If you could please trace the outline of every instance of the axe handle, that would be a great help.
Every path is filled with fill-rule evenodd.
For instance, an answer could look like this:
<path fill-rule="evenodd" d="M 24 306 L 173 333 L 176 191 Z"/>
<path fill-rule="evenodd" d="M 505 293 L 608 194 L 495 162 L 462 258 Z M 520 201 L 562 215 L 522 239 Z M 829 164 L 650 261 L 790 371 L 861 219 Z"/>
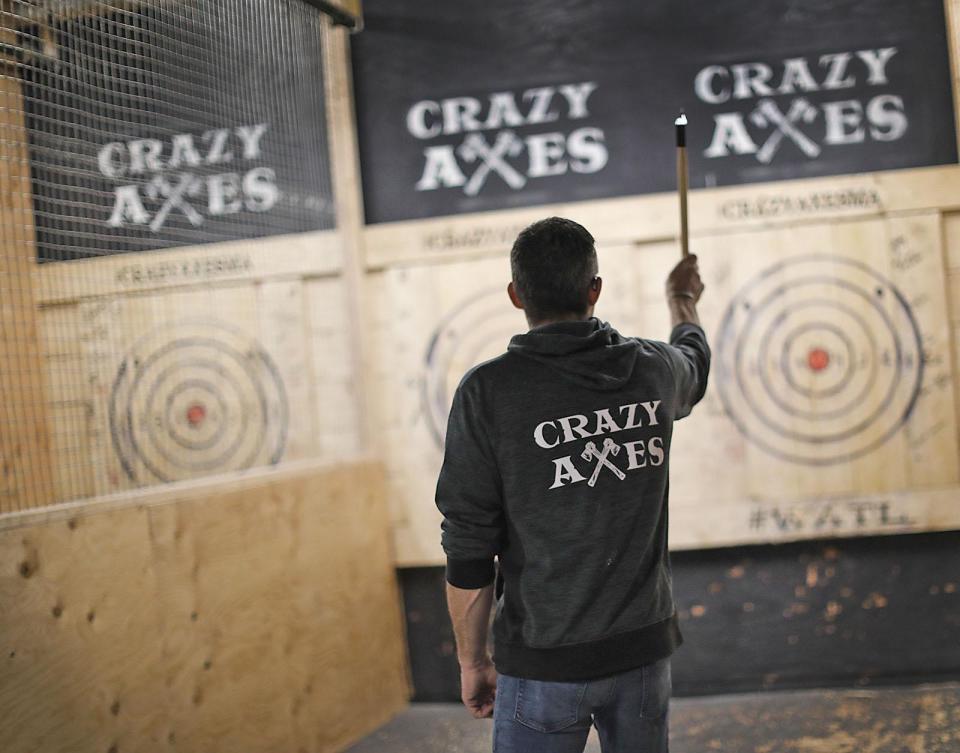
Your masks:
<path fill-rule="evenodd" d="M 689 254 L 688 229 L 688 211 L 687 204 L 688 182 L 687 149 L 685 145 L 677 147 L 677 181 L 680 204 L 680 240 L 682 257 L 686 258 Z"/>

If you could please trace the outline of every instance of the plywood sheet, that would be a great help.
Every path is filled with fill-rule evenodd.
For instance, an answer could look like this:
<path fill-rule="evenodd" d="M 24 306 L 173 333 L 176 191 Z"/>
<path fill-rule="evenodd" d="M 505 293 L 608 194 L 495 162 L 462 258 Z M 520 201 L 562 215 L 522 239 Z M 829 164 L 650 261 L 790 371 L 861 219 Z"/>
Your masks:
<path fill-rule="evenodd" d="M 809 537 L 960 527 L 960 499 L 954 371 L 944 271 L 944 245 L 939 214 L 928 213 L 699 238 L 695 244 L 707 290 L 699 310 L 715 354 L 709 392 L 692 416 L 677 424 L 671 463 L 671 545 L 686 548 Z M 512 334 L 527 329 L 521 313 L 511 308 L 504 290 L 510 274 L 507 256 L 427 266 L 396 267 L 372 276 L 373 299 L 379 302 L 375 349 L 379 356 L 379 400 L 400 564 L 439 563 L 439 517 L 432 502 L 446 418 L 454 388 L 467 367 L 503 352 Z M 598 247 L 604 290 L 595 312 L 625 334 L 665 339 L 670 330 L 662 283 L 678 257 L 674 243 Z"/>
<path fill-rule="evenodd" d="M 0 643 L 4 671 L 0 673 L 0 748 L 9 753 L 126 750 L 279 751 L 337 752 L 386 721 L 409 697 L 399 598 L 392 564 L 382 473 L 378 465 L 369 464 L 268 472 L 254 479 L 132 493 L 124 505 L 92 503 L 23 520 L 4 519 L 0 533 Z"/>

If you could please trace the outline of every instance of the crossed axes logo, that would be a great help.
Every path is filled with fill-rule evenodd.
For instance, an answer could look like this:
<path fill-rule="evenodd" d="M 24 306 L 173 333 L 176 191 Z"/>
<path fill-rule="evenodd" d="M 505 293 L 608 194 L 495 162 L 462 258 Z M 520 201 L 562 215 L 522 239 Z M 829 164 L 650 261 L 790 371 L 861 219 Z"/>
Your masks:
<path fill-rule="evenodd" d="M 762 128 L 772 127 L 774 129 L 755 155 L 759 162 L 769 164 L 781 146 L 785 138 L 789 138 L 810 158 L 818 157 L 822 149 L 796 126 L 797 122 L 810 123 L 817 117 L 818 109 L 802 97 L 794 100 L 786 113 L 782 112 L 774 101 L 770 99 L 760 100 L 755 110 L 751 113 L 750 118 L 755 125 Z"/>
<path fill-rule="evenodd" d="M 157 200 L 163 198 L 164 202 L 151 221 L 148 227 L 156 233 L 164 224 L 170 212 L 176 209 L 180 210 L 193 226 L 200 226 L 203 222 L 203 216 L 188 202 L 184 200 L 188 197 L 195 197 L 202 190 L 203 184 L 195 175 L 185 172 L 179 174 L 176 183 L 171 183 L 162 175 L 155 176 L 145 187 L 144 192 L 150 199 Z"/>
<path fill-rule="evenodd" d="M 608 459 L 608 455 L 613 454 L 615 457 L 621 450 L 620 446 L 610 438 L 606 438 L 603 443 L 603 450 L 598 449 L 595 443 L 591 441 L 586 443 L 585 448 L 581 454 L 582 459 L 589 461 L 592 457 L 597 461 L 592 474 L 588 481 L 588 486 L 593 487 L 596 483 L 601 469 L 605 467 L 611 471 L 621 481 L 625 479 L 625 473 Z"/>

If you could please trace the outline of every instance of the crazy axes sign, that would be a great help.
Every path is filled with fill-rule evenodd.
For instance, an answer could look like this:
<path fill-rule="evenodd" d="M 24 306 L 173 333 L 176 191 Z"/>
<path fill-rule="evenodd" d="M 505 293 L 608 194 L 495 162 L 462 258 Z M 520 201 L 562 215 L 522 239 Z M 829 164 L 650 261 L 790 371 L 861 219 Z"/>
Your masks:
<path fill-rule="evenodd" d="M 555 3 L 550 0 L 466 0 L 445 4 L 425 4 L 410 0 L 370 0 L 366 5 L 366 30 L 353 41 L 356 99 L 367 222 L 375 223 L 531 205 L 674 190 L 673 119 L 679 108 L 688 111 L 691 186 L 702 187 L 952 163 L 957 159 L 943 0 L 837 0 L 827 5 L 786 1 L 719 0 L 715 3 L 677 3 L 670 0 Z"/>
<path fill-rule="evenodd" d="M 226 26 L 215 3 L 202 3 L 188 21 L 176 4 L 140 13 L 68 17 L 55 22 L 54 43 L 38 49 L 24 68 L 23 94 L 32 173 L 38 260 L 42 262 L 333 228 L 334 209 L 326 148 L 322 60 L 318 23 L 305 23 L 292 11 L 276 9 L 277 17 L 272 24 L 260 24 L 252 14 L 239 14 Z M 28 51 L 41 38 L 24 29 L 20 42 Z M 180 27 L 186 37 L 190 43 L 170 32 Z"/>

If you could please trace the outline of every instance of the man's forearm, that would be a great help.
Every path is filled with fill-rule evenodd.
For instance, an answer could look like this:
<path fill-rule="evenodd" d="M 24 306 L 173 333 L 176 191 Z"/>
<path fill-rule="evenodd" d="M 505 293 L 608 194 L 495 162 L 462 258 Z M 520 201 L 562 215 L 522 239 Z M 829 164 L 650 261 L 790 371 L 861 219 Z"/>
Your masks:
<path fill-rule="evenodd" d="M 493 602 L 494 584 L 477 589 L 461 589 L 447 583 L 446 588 L 448 607 L 456 639 L 458 660 L 461 666 L 475 667 L 489 662 L 490 658 L 487 648 L 487 640 L 491 607 Z"/>
<path fill-rule="evenodd" d="M 688 322 L 700 325 L 700 321 L 696 309 L 696 304 L 692 297 L 677 295 L 672 295 L 669 299 L 669 305 L 671 316 L 671 327 L 675 327 L 681 323 Z"/>

